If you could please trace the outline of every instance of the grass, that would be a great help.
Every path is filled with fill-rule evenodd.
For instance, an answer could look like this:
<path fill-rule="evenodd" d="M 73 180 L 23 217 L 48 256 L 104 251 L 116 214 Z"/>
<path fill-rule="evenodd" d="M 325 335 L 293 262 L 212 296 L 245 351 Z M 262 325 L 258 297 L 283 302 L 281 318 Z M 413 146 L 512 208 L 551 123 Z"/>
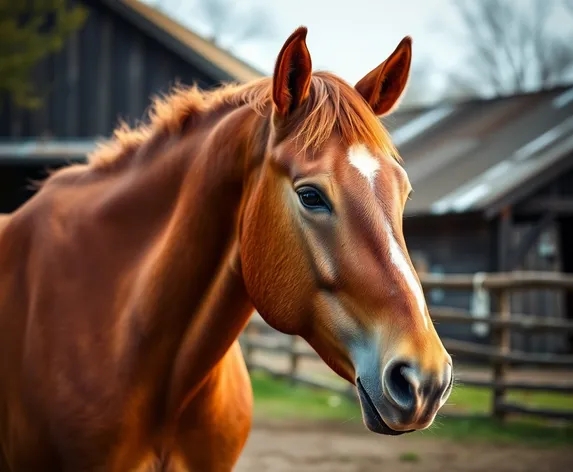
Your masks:
<path fill-rule="evenodd" d="M 361 420 L 361 413 L 357 404 L 346 398 L 338 396 L 326 391 L 313 389 L 298 385 L 292 385 L 284 380 L 276 380 L 266 374 L 254 372 L 251 377 L 255 399 L 255 414 L 262 417 L 306 419 Z"/>
<path fill-rule="evenodd" d="M 417 453 L 413 452 L 404 452 L 406 453 L 402 453 L 399 457 L 399 460 L 403 462 L 417 462 L 420 460 L 420 456 Z"/>
<path fill-rule="evenodd" d="M 480 441 L 499 445 L 504 444 L 521 443 L 539 447 L 558 446 L 570 446 L 573 442 L 573 425 L 552 425 L 548 423 L 533 422 L 528 420 L 514 419 L 503 424 L 488 418 L 473 418 L 469 419 L 449 418 L 437 418 L 433 427 L 421 433 L 425 437 L 438 437 L 461 441 Z"/>
<path fill-rule="evenodd" d="M 491 403 L 491 391 L 483 388 L 474 387 L 470 387 L 462 385 L 457 385 L 454 389 L 448 403 L 458 411 L 470 413 L 482 413 L 487 412 Z M 573 410 L 573 395 L 547 392 L 510 391 L 507 396 L 507 401 L 512 403 L 523 404 L 533 407 L 550 409 Z"/>
<path fill-rule="evenodd" d="M 334 395 L 329 392 L 291 384 L 285 380 L 278 380 L 259 372 L 253 372 L 251 376 L 255 399 L 255 415 L 259 417 L 287 419 L 332 420 L 338 423 L 358 423 L 362 422 L 360 409 L 357 403 L 347 398 Z M 573 424 L 561 425 L 537 419 L 517 418 L 502 424 L 487 418 L 462 419 L 442 417 L 438 417 L 431 429 L 419 433 L 419 437 L 441 437 L 456 440 L 479 440 L 498 444 L 521 442 L 541 446 L 573 445 Z M 488 390 L 457 385 L 448 403 L 459 411 L 471 413 L 484 413 L 488 411 L 490 403 L 490 395 Z M 561 394 L 512 392 L 509 396 L 510 400 L 532 406 L 568 409 L 573 409 L 573 397 Z"/>

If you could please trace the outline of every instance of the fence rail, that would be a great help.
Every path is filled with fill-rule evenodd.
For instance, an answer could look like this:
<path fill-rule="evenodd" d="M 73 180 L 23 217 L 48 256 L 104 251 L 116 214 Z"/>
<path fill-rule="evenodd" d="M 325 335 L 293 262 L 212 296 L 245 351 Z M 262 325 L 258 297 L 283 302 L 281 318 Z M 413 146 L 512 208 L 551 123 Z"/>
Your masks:
<path fill-rule="evenodd" d="M 545 331 L 568 332 L 573 333 L 573 321 L 564 320 L 559 318 L 543 317 L 521 314 L 511 314 L 511 318 L 506 318 L 499 314 L 492 314 L 484 319 L 476 319 L 467 311 L 446 307 L 436 307 L 431 310 L 431 316 L 434 321 L 439 323 L 456 324 L 473 324 L 477 322 L 487 323 L 492 329 L 509 328 L 514 331 L 533 331 L 538 332 Z"/>
<path fill-rule="evenodd" d="M 486 323 L 492 331 L 492 343 L 488 345 L 444 338 L 444 345 L 453 356 L 480 361 L 492 367 L 492 380 L 459 377 L 457 383 L 493 390 L 491 415 L 502 420 L 509 414 L 514 414 L 573 420 L 573 411 L 548 410 L 510 403 L 506 399 L 506 393 L 511 390 L 559 392 L 573 395 L 573 383 L 570 376 L 568 381 L 551 383 L 543 382 L 517 382 L 508 380 L 509 369 L 514 365 L 534 366 L 539 368 L 556 367 L 565 369 L 569 374 L 573 373 L 573 355 L 519 352 L 510 350 L 510 332 L 515 331 L 548 331 L 573 332 L 573 321 L 510 313 L 510 295 L 512 290 L 537 289 L 573 290 L 573 276 L 555 273 L 531 272 L 515 272 L 511 273 L 479 274 L 479 287 L 496 293 L 500 301 L 500 312 L 488 317 L 474 318 L 469 312 L 443 307 L 437 307 L 431 310 L 433 320 L 438 323 Z M 274 331 L 256 314 L 240 337 L 249 369 L 260 369 L 276 377 L 286 378 L 293 382 L 326 389 L 356 400 L 353 388 L 340 386 L 314 378 L 301 372 L 299 366 L 299 359 L 320 359 L 314 350 L 304 341 L 299 338 L 285 335 L 269 335 Z M 476 289 L 476 275 L 422 275 L 421 279 L 424 290 L 436 288 L 454 290 Z M 288 371 L 280 371 L 253 361 L 253 353 L 257 350 L 285 355 L 288 359 Z"/>
<path fill-rule="evenodd" d="M 478 284 L 483 288 L 496 291 L 503 290 L 544 289 L 567 290 L 573 290 L 573 276 L 566 274 L 555 272 L 523 271 L 516 271 L 512 272 L 463 274 L 449 274 L 443 275 L 426 273 L 419 276 L 424 289 L 432 289 L 436 288 L 443 289 L 471 290 Z"/>

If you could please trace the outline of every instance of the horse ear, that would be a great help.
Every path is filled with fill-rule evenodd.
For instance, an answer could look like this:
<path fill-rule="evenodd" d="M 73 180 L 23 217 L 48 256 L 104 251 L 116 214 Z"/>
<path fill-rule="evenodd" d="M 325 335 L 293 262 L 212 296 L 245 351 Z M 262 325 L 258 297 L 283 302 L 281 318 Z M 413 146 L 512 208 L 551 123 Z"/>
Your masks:
<path fill-rule="evenodd" d="M 355 86 L 355 88 L 369 104 L 376 115 L 382 116 L 390 112 L 398 103 L 404 91 L 408 81 L 410 69 L 412 53 L 412 40 L 410 36 L 405 36 L 393 52 L 387 59 L 361 79 Z"/>
<path fill-rule="evenodd" d="M 310 55 L 306 43 L 307 27 L 299 27 L 290 36 L 286 41 L 278 55 L 273 76 L 272 94 L 275 107 L 278 114 L 285 117 L 305 101 L 309 94 L 312 69 L 312 64 Z"/>

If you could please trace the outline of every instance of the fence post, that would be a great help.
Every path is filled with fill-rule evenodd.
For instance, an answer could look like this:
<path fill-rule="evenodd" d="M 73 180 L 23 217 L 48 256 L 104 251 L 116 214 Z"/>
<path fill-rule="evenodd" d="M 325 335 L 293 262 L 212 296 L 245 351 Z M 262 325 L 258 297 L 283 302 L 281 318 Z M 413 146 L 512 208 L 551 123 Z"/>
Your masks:
<path fill-rule="evenodd" d="M 252 370 L 253 362 L 252 364 L 253 350 L 252 335 L 256 334 L 257 328 L 253 323 L 249 323 L 244 331 L 244 344 L 245 348 L 244 353 L 245 362 L 248 370 Z"/>
<path fill-rule="evenodd" d="M 298 368 L 298 364 L 299 358 L 297 350 L 297 336 L 292 335 L 290 339 L 290 347 L 289 352 L 290 364 L 289 377 L 290 383 L 294 385 L 296 382 L 296 376 Z"/>
<path fill-rule="evenodd" d="M 492 398 L 492 411 L 494 418 L 503 421 L 506 415 L 504 407 L 505 393 L 505 388 L 504 386 L 509 365 L 505 360 L 493 361 L 493 382 L 494 382 Z M 493 345 L 498 347 L 499 354 L 506 354 L 510 352 L 511 331 L 508 326 L 500 326 L 493 332 Z M 504 289 L 499 292 L 500 302 L 500 318 L 508 321 L 511 317 L 511 293 L 510 289 Z"/>

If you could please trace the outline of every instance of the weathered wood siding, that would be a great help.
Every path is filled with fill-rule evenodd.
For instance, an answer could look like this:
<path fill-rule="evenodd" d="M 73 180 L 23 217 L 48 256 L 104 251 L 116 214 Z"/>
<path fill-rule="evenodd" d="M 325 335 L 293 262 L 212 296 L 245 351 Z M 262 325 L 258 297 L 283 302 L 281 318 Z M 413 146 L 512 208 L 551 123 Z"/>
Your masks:
<path fill-rule="evenodd" d="M 49 57 L 36 68 L 35 79 L 45 100 L 45 106 L 32 112 L 12 108 L 6 103 L 0 116 L 0 139 L 12 138 L 17 139 L 42 136 L 60 138 L 108 136 L 121 118 L 131 122 L 142 118 L 152 95 L 166 91 L 178 81 L 185 84 L 195 83 L 206 88 L 215 85 L 213 78 L 208 76 L 98 2 L 86 0 L 82 2 L 89 10 L 88 18 L 82 29 L 71 37 L 60 52 Z"/>

